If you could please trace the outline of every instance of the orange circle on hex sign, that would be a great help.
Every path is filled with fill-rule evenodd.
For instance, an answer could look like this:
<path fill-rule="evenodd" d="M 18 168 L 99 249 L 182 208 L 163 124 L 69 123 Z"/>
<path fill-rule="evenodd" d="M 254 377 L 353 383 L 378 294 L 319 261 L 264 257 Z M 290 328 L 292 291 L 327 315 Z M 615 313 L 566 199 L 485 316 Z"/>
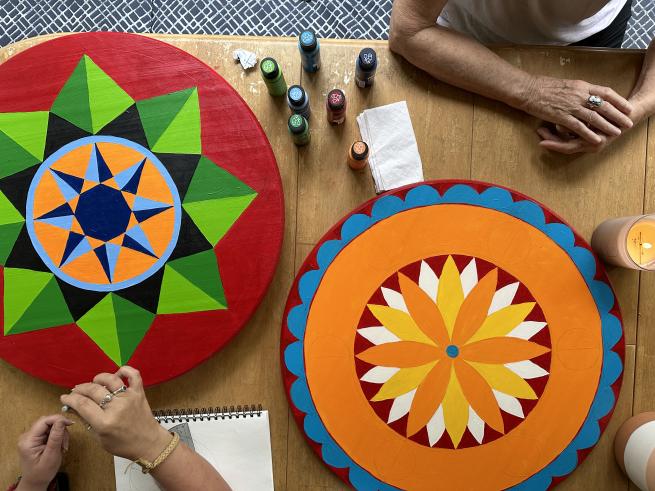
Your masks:
<path fill-rule="evenodd" d="M 113 283 L 127 282 L 148 272 L 165 252 L 175 237 L 175 214 L 173 193 L 162 172 L 138 147 L 111 141 L 99 141 L 75 147 L 50 163 L 48 171 L 43 173 L 34 190 L 32 214 L 35 236 L 44 252 L 56 267 L 69 277 L 84 284 L 109 285 Z M 104 247 L 117 251 L 110 273 L 98 259 L 97 249 Z M 78 237 L 85 248 L 78 255 L 71 247 L 71 236 Z M 137 232 L 145 247 L 137 246 L 125 236 Z M 93 209 L 85 214 L 78 213 L 84 204 L 89 208 L 96 207 L 105 211 L 94 216 Z M 67 206 L 71 208 L 65 218 L 71 220 L 62 224 L 62 214 L 55 211 Z M 137 211 L 139 205 L 146 210 L 147 219 Z M 133 186 L 126 184 L 136 175 L 138 183 Z M 64 194 L 69 185 L 76 193 Z M 106 164 L 105 176 L 98 174 L 102 170 Z M 148 210 L 158 210 L 150 216 Z M 121 223 L 103 223 L 112 221 Z M 114 203 L 111 207 L 107 201 Z"/>
<path fill-rule="evenodd" d="M 341 251 L 327 269 L 313 299 L 304 336 L 304 357 L 307 380 L 312 399 L 326 429 L 347 455 L 378 479 L 403 489 L 433 489 L 436 482 L 440 488 L 462 490 L 503 489 L 524 481 L 546 466 L 570 444 L 586 418 L 597 389 L 602 365 L 602 345 L 600 319 L 595 303 L 583 278 L 567 254 L 541 231 L 518 219 L 497 211 L 469 205 L 446 204 L 404 211 L 383 220 L 364 232 Z M 357 377 L 353 352 L 358 321 L 371 295 L 389 275 L 408 264 L 429 256 L 457 254 L 479 257 L 502 268 L 527 286 L 542 309 L 550 330 L 552 353 L 549 380 L 537 404 L 522 423 L 501 438 L 479 446 L 455 449 L 428 447 L 415 443 L 389 428 L 376 414 L 365 397 Z M 579 348 L 587 363 L 576 365 L 567 363 Z M 566 350 L 564 357 L 558 354 L 559 346 Z M 578 329 L 584 329 L 586 334 L 581 337 Z"/>

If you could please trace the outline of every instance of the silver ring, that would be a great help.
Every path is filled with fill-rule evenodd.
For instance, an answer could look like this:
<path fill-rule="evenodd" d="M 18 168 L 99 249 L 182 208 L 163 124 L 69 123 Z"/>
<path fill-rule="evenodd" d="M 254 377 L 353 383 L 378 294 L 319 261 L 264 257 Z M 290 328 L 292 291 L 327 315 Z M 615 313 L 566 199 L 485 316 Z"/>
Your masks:
<path fill-rule="evenodd" d="M 92 430 L 92 426 L 89 424 L 87 424 L 86 429 L 87 431 L 91 431 Z"/>
<path fill-rule="evenodd" d="M 590 109 L 593 109 L 601 107 L 604 101 L 603 100 L 600 96 L 596 95 L 590 95 L 587 100 L 587 104 Z"/>
<path fill-rule="evenodd" d="M 111 393 L 115 396 L 126 391 L 127 389 L 128 388 L 124 385 L 121 386 L 121 387 Z"/>
<path fill-rule="evenodd" d="M 99 406 L 104 409 L 105 406 L 113 399 L 114 395 L 113 393 L 107 393 L 99 403 Z"/>

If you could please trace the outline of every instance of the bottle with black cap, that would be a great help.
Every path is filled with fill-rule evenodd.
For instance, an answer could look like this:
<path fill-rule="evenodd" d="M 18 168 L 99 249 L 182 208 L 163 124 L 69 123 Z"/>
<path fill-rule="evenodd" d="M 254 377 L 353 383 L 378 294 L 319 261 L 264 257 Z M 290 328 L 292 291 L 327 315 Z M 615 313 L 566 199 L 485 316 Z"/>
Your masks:
<path fill-rule="evenodd" d="M 369 148 L 367 144 L 363 141 L 355 141 L 352 145 L 349 151 L 347 160 L 348 164 L 352 169 L 356 170 L 360 170 L 366 167 L 368 163 Z"/>
<path fill-rule="evenodd" d="M 309 30 L 305 30 L 300 33 L 299 38 L 298 45 L 301 57 L 302 66 L 305 71 L 310 73 L 317 72 L 320 68 L 321 63 L 320 56 L 320 45 L 318 40 L 313 31 Z"/>
<path fill-rule="evenodd" d="M 356 61 L 356 67 L 355 76 L 356 84 L 361 88 L 373 86 L 377 65 L 377 56 L 375 51 L 371 48 L 363 48 L 360 52 Z"/>
<path fill-rule="evenodd" d="M 292 112 L 301 115 L 306 119 L 310 119 L 311 113 L 309 98 L 309 94 L 299 85 L 291 85 L 287 92 L 287 99 L 288 105 Z"/>
<path fill-rule="evenodd" d="M 282 72 L 276 60 L 270 57 L 265 57 L 260 64 L 260 70 L 264 81 L 271 96 L 281 96 L 286 94 L 287 90 L 287 85 Z"/>
<path fill-rule="evenodd" d="M 296 146 L 306 146 L 310 141 L 309 123 L 304 117 L 299 114 L 293 114 L 289 117 L 288 124 L 288 128 L 291 135 Z"/>

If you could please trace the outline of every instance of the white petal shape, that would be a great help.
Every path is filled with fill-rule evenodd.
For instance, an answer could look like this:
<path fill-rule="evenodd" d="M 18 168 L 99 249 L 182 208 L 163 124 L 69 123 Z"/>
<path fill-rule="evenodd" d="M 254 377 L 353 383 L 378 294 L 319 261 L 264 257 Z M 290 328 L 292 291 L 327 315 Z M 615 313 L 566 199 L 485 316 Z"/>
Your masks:
<path fill-rule="evenodd" d="M 437 276 L 430 266 L 424 261 L 422 261 L 420 270 L 419 279 L 419 285 L 423 290 L 426 293 L 436 302 L 439 281 Z"/>
<path fill-rule="evenodd" d="M 484 436 L 484 432 L 485 424 L 483 420 L 479 417 L 472 407 L 469 406 L 469 417 L 467 427 L 478 443 L 482 443 Z"/>
<path fill-rule="evenodd" d="M 476 284 L 477 284 L 478 280 L 477 268 L 475 260 L 473 258 L 460 274 L 461 282 L 464 295 L 466 297 Z"/>
<path fill-rule="evenodd" d="M 391 423 L 405 416 L 409 412 L 416 390 L 416 388 L 394 399 L 388 418 L 388 423 Z"/>
<path fill-rule="evenodd" d="M 371 342 L 376 345 L 392 342 L 396 342 L 401 340 L 396 335 L 383 326 L 374 326 L 358 329 L 358 333 Z"/>
<path fill-rule="evenodd" d="M 403 297 L 401 293 L 397 292 L 394 290 L 383 287 L 381 289 L 384 298 L 388 306 L 408 313 L 408 310 Z"/>
<path fill-rule="evenodd" d="M 383 384 L 399 371 L 399 368 L 378 366 L 372 368 L 361 377 L 361 381 L 379 384 Z"/>
<path fill-rule="evenodd" d="M 504 364 L 506 365 L 504 366 L 524 379 L 532 379 L 542 377 L 549 374 L 548 372 L 538 365 L 528 360 L 524 361 Z"/>
<path fill-rule="evenodd" d="M 546 326 L 546 322 L 528 321 L 524 321 L 506 335 L 512 337 L 528 340 Z"/>
<path fill-rule="evenodd" d="M 499 391 L 493 389 L 493 393 L 497 401 L 500 408 L 504 411 L 508 413 L 521 418 L 525 418 L 522 407 L 519 401 L 514 397 Z"/>
<path fill-rule="evenodd" d="M 520 283 L 516 282 L 511 284 L 507 285 L 496 291 L 493 297 L 488 311 L 488 315 L 510 305 L 512 303 Z"/>
<path fill-rule="evenodd" d="M 443 434 L 445 430 L 445 423 L 443 415 L 443 409 L 441 404 L 435 413 L 427 424 L 427 428 L 430 447 L 437 443 Z"/>

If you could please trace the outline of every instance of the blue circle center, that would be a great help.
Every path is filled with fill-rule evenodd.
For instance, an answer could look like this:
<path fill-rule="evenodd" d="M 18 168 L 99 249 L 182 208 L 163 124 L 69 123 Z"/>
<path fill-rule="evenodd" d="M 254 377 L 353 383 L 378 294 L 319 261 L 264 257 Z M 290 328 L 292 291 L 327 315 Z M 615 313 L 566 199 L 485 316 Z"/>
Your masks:
<path fill-rule="evenodd" d="M 457 346 L 453 345 L 449 345 L 446 349 L 446 353 L 449 357 L 454 358 L 456 358 L 459 354 L 459 349 Z"/>

